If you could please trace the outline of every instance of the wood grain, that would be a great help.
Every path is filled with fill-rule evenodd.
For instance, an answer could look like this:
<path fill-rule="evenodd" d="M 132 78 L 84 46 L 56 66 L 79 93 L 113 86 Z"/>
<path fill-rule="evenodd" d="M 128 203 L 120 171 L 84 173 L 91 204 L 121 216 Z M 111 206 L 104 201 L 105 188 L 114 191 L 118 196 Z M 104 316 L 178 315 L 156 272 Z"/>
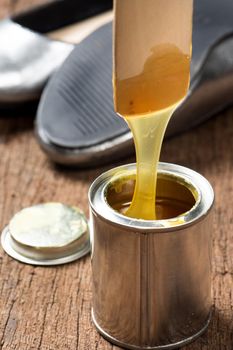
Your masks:
<path fill-rule="evenodd" d="M 90 314 L 91 306 L 91 273 L 89 257 L 73 263 L 58 267 L 43 268 L 24 265 L 8 257 L 1 249 L 0 254 L 0 349 L 5 350 L 95 350 L 118 350 L 99 336 L 91 322 Z M 201 173 L 209 179 L 215 189 L 216 199 L 214 214 L 214 224 L 212 229 L 214 254 L 213 259 L 213 290 L 214 316 L 208 331 L 194 343 L 184 348 L 186 350 L 233 350 L 233 216 L 232 205 L 233 183 L 233 109 L 228 109 L 199 127 L 165 142 L 162 153 L 162 160 L 187 166 Z M 50 163 L 37 144 L 33 130 L 33 119 L 35 112 L 27 113 L 18 111 L 12 116 L 0 111 L 0 223 L 2 228 L 6 225 L 13 214 L 22 208 L 39 202 L 58 201 L 78 205 L 88 214 L 87 191 L 92 180 L 104 170 L 117 164 L 113 164 L 90 170 L 68 170 L 57 167 Z M 1 15 L 9 10 L 11 2 L 0 3 Z M 123 162 L 133 161 L 128 159 Z"/>
<path fill-rule="evenodd" d="M 26 11 L 35 6 L 45 4 L 52 1 L 53 0 L 1 0 L 0 3 L 0 18 L 1 18 L 19 13 L 23 11 Z"/>

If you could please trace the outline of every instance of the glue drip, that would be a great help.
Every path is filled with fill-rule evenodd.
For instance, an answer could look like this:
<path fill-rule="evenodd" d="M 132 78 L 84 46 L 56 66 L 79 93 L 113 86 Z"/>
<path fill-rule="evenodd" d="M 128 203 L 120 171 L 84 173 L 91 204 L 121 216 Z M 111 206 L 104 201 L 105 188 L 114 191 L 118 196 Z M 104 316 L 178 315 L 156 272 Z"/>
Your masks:
<path fill-rule="evenodd" d="M 190 77 L 190 56 L 173 44 L 161 44 L 152 48 L 148 57 L 144 65 L 143 71 L 138 75 L 122 80 L 114 79 L 114 99 L 116 111 L 126 120 L 132 132 L 136 151 L 137 167 L 136 182 L 133 199 L 130 206 L 124 215 L 139 219 L 152 220 L 156 220 L 156 196 L 157 166 L 159 159 L 162 143 L 167 125 L 174 111 L 187 94 Z"/>

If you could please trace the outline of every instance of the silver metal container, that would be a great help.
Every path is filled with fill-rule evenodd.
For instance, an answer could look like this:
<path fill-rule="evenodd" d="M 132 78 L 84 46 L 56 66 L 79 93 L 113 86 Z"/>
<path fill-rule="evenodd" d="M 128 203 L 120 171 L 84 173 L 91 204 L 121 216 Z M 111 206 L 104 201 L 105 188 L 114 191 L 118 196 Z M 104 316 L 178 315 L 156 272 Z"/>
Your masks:
<path fill-rule="evenodd" d="M 109 341 L 123 347 L 131 349 L 174 349 L 191 342 L 204 332 L 208 325 L 211 317 L 211 217 L 210 213 L 214 200 L 214 195 L 212 187 L 204 177 L 194 171 L 184 167 L 172 164 L 160 163 L 158 170 L 157 200 L 174 204 L 176 216 L 169 219 L 150 221 L 133 219 L 125 216 L 114 210 L 118 203 L 129 202 L 133 193 L 135 174 L 135 164 L 123 166 L 108 171 L 96 179 L 90 188 L 89 197 L 91 212 L 93 292 L 93 302 L 92 317 L 95 325 L 100 333 Z"/>

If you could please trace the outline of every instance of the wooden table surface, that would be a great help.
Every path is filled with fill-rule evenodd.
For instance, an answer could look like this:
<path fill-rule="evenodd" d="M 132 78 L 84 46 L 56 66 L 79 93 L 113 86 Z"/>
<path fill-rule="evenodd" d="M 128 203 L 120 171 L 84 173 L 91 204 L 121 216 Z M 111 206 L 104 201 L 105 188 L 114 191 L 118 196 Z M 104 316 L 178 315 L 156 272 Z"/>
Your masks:
<path fill-rule="evenodd" d="M 1 249 L 0 254 L 0 297 L 0 349 L 32 350 L 36 349 L 49 350 L 104 350 L 117 349 L 98 335 L 91 321 L 90 315 L 92 294 L 91 287 L 91 269 L 89 256 L 79 261 L 59 267 L 42 268 L 22 264 L 9 257 Z M 233 163 L 233 109 L 228 109 L 204 124 L 186 133 L 164 142 L 161 160 L 187 166 L 203 174 L 213 185 L 216 195 L 216 202 L 214 211 L 213 242 L 213 294 L 214 312 L 213 319 L 207 332 L 194 343 L 183 348 L 189 350 L 233 350 L 233 214 L 232 205 L 233 183 L 232 177 Z M 13 214 L 22 208 L 37 203 L 49 201 L 58 201 L 78 205 L 88 214 L 87 191 L 92 180 L 105 169 L 112 167 L 116 164 L 89 170 L 70 170 L 54 167 L 40 149 L 33 134 L 33 120 L 35 113 L 27 113 L 18 110 L 13 117 L 0 111 L 0 152 L 1 156 L 0 167 L 0 223 L 2 228 L 8 223 Z M 0 2 L 1 17 L 12 11 L 34 1 L 5 1 Z M 125 159 L 122 164 L 133 160 Z"/>

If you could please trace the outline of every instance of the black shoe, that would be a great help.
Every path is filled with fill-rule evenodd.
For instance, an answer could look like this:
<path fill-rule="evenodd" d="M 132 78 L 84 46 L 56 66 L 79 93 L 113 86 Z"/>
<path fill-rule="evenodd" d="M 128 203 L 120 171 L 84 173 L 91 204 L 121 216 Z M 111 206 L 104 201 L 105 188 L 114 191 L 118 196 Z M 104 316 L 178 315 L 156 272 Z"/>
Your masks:
<path fill-rule="evenodd" d="M 60 69 L 53 77 L 47 86 L 42 97 L 37 114 L 36 131 L 41 147 L 53 161 L 67 165 L 90 166 L 117 159 L 127 155 L 133 151 L 131 134 L 125 122 L 115 114 L 113 106 L 112 95 L 112 35 L 111 23 L 101 28 L 87 38 L 73 50 Z M 199 0 L 195 0 L 193 43 L 193 51 L 190 92 L 185 102 L 176 112 L 172 118 L 166 135 L 170 136 L 193 127 L 229 105 L 233 102 L 233 8 L 232 0 Z"/>

